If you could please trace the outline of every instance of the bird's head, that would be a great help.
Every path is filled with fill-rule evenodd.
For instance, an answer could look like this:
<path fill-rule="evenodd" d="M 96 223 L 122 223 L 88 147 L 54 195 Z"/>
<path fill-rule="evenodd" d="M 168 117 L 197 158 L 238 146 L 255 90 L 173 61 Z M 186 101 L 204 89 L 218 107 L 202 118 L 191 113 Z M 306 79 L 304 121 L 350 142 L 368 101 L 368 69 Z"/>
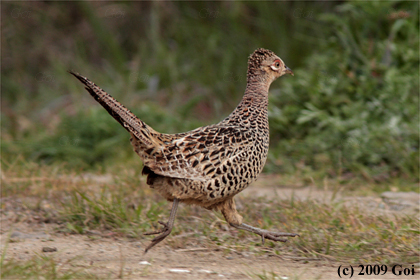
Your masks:
<path fill-rule="evenodd" d="M 281 76 L 285 74 L 289 74 L 293 75 L 292 70 L 286 66 L 284 62 L 273 52 L 266 49 L 260 48 L 255 50 L 253 54 L 249 57 L 248 64 L 248 69 L 247 78 L 248 82 L 266 82 L 270 83 Z"/>

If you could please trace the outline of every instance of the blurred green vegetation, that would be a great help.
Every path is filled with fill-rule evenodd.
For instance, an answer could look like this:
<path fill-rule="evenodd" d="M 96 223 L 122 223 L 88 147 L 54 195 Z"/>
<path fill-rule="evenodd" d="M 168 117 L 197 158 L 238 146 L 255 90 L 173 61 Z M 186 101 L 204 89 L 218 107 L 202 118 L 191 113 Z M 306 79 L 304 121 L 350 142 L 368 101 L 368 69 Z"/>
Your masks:
<path fill-rule="evenodd" d="M 283 84 L 281 93 L 272 95 L 271 119 L 271 128 L 274 136 L 272 162 L 280 160 L 281 164 L 273 165 L 289 171 L 298 167 L 325 171 L 333 176 L 337 175 L 349 178 L 359 173 L 368 180 L 383 181 L 396 176 L 418 178 L 419 162 L 419 56 L 418 3 L 401 3 L 400 9 L 394 9 L 395 2 L 366 2 L 345 3 L 337 7 L 336 12 L 320 15 L 318 19 L 329 26 L 325 40 L 315 52 L 307 58 L 304 66 L 296 71 L 296 78 L 288 80 Z"/>
<path fill-rule="evenodd" d="M 295 73 L 295 77 L 284 77 L 272 84 L 270 107 L 271 151 L 266 171 L 280 173 L 303 172 L 320 178 L 338 176 L 345 181 L 357 177 L 380 182 L 401 178 L 418 182 L 419 124 L 419 52 L 419 3 L 396 1 L 382 2 L 174 2 L 6 2 L 2 4 L 3 32 L 1 103 L 2 160 L 12 161 L 18 154 L 29 160 L 48 163 L 65 162 L 71 168 L 87 169 L 109 165 L 135 157 L 128 140 L 129 136 L 85 91 L 78 81 L 65 72 L 70 69 L 88 77 L 111 94 L 158 131 L 170 133 L 185 131 L 221 120 L 230 113 L 239 101 L 245 88 L 246 58 L 258 47 L 268 48 L 277 53 Z"/>

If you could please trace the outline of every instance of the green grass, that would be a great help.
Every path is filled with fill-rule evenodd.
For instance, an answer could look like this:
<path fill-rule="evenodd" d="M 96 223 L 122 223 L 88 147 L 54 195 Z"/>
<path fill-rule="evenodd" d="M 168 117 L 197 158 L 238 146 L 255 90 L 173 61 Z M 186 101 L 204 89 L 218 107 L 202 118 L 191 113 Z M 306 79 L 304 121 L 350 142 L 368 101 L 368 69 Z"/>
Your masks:
<path fill-rule="evenodd" d="M 383 264 L 414 263 L 419 261 L 419 250 L 418 237 L 420 224 L 414 215 L 382 215 L 354 206 L 347 206 L 342 202 L 320 203 L 315 200 L 299 201 L 293 199 L 237 197 L 238 208 L 246 223 L 267 229 L 299 233 L 300 237 L 292 238 L 286 243 L 277 243 L 269 241 L 263 246 L 259 236 L 228 227 L 221 214 L 197 207 L 182 205 L 179 210 L 173 232 L 166 242 L 173 248 L 204 247 L 239 252 L 252 252 L 259 255 L 271 254 L 283 257 L 305 258 L 314 260 L 344 261 L 348 263 L 379 263 Z M 104 175 L 99 172 L 93 173 L 84 179 L 78 179 L 83 173 L 76 172 L 58 173 L 56 169 L 48 166 L 14 164 L 10 165 L 3 163 L 3 196 L 18 197 L 26 201 L 26 208 L 29 215 L 37 215 L 41 220 L 46 219 L 57 224 L 56 231 L 80 234 L 85 234 L 92 230 L 104 233 L 101 238 L 111 233 L 148 242 L 150 238 L 142 235 L 159 227 L 157 220 L 167 221 L 171 204 L 162 199 L 145 184 L 144 178 L 140 178 L 136 170 L 141 169 L 125 169 L 125 173 L 121 173 L 117 170 L 108 172 L 112 176 L 103 183 L 99 179 Z M 354 192 L 348 191 L 344 195 L 354 195 Z M 39 202 L 47 200 L 48 207 Z M 331 186 L 332 191 L 337 187 Z"/>

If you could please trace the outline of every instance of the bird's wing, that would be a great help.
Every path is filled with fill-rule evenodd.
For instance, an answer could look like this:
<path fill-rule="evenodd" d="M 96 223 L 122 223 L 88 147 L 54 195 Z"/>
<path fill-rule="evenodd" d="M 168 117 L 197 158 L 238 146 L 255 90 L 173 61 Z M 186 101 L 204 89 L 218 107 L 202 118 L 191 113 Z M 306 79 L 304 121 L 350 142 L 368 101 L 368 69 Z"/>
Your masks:
<path fill-rule="evenodd" d="M 243 161 L 248 151 L 253 148 L 253 138 L 249 130 L 238 127 L 212 125 L 194 130 L 187 133 L 168 135 L 163 134 L 162 137 L 168 136 L 165 144 L 147 149 L 137 153 L 142 157 L 144 164 L 150 168 L 155 173 L 164 176 L 170 177 L 191 179 L 205 181 L 215 177 L 223 173 L 233 165 L 238 164 Z"/>

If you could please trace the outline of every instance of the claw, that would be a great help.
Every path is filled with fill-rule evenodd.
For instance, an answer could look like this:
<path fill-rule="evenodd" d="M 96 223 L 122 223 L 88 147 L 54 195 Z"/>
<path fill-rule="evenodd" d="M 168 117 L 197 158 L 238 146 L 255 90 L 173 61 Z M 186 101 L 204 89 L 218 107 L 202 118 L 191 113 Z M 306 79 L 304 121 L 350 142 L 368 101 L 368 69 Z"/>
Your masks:
<path fill-rule="evenodd" d="M 168 223 L 162 222 L 163 221 L 159 221 L 157 222 L 167 228 L 168 227 Z"/>
<path fill-rule="evenodd" d="M 152 239 L 152 242 L 146 247 L 145 252 L 146 253 L 147 253 L 149 249 L 150 249 L 163 240 L 170 234 L 172 229 L 170 228 L 169 228 L 168 224 L 160 221 L 158 222 L 165 227 L 161 228 L 163 229 L 153 232 L 145 233 L 145 235 L 148 235 L 161 234 Z"/>
<path fill-rule="evenodd" d="M 166 231 L 167 231 L 168 227 L 167 223 L 166 223 L 159 221 L 157 222 L 165 227 L 162 228 L 162 229 L 156 231 L 145 233 L 143 234 L 146 235 L 153 235 L 162 233 Z"/>

